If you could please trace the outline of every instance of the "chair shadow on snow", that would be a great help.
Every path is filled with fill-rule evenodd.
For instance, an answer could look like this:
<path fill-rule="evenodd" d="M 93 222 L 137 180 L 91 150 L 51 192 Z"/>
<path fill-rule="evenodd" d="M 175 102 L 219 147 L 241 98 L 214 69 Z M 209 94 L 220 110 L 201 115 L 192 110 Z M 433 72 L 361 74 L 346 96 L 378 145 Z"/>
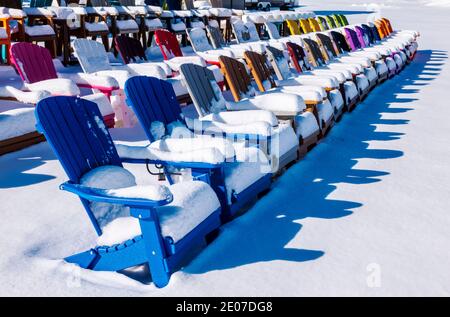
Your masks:
<path fill-rule="evenodd" d="M 9 188 L 27 186 L 40 183 L 46 181 L 56 178 L 55 176 L 35 173 L 27 173 L 27 172 L 45 164 L 45 160 L 54 160 L 56 159 L 53 153 L 46 151 L 46 144 L 45 146 L 41 143 L 30 147 L 21 151 L 7 154 L 0 156 L 0 187 L 5 189 Z"/>
<path fill-rule="evenodd" d="M 324 251 L 301 249 L 286 246 L 299 234 L 302 228 L 301 220 L 310 217 L 330 220 L 351 215 L 354 209 L 362 206 L 360 202 L 331 199 L 331 196 L 339 183 L 360 184 L 367 184 L 381 181 L 383 176 L 389 175 L 387 171 L 360 169 L 355 167 L 357 160 L 366 158 L 378 160 L 392 159 L 404 156 L 402 151 L 387 149 L 368 149 L 369 141 L 381 141 L 386 142 L 402 138 L 403 132 L 376 131 L 377 125 L 382 125 L 384 130 L 388 127 L 409 124 L 407 119 L 383 119 L 382 114 L 400 114 L 415 110 L 407 105 L 415 99 L 406 95 L 418 92 L 424 81 L 432 80 L 438 76 L 442 65 L 430 65 L 437 61 L 442 63 L 447 57 L 447 53 L 443 51 L 422 50 L 417 53 L 416 59 L 397 76 L 378 87 L 351 113 L 345 115 L 341 122 L 334 127 L 328 136 L 301 161 L 290 168 L 273 183 L 271 191 L 248 210 L 246 214 L 224 226 L 218 238 L 186 267 L 182 270 L 193 275 L 215 270 L 227 269 L 257 262 L 280 260 L 300 262 L 314 260 L 324 255 Z"/>

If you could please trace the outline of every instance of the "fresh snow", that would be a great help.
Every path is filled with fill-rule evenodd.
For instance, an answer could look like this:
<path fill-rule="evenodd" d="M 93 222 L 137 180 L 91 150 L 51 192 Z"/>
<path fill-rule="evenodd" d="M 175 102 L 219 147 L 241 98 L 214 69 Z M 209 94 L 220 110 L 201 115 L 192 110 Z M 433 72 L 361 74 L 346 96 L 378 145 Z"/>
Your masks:
<path fill-rule="evenodd" d="M 450 295 L 449 207 L 450 149 L 448 145 L 450 109 L 446 95 L 450 78 L 448 63 L 449 41 L 444 41 L 440 30 L 447 30 L 449 10 L 443 0 L 439 6 L 428 5 L 439 1 L 410 0 L 406 1 L 372 0 L 376 13 L 363 6 L 352 6 L 356 1 L 333 0 L 321 1 L 304 0 L 301 10 L 316 10 L 316 14 L 327 14 L 335 11 L 356 11 L 347 15 L 351 23 L 364 22 L 378 14 L 390 18 L 395 29 L 417 29 L 421 34 L 416 59 L 398 75 L 374 89 L 354 111 L 333 127 L 328 136 L 301 161 L 290 168 L 272 184 L 272 189 L 242 216 L 223 226 L 217 239 L 172 277 L 167 287 L 158 290 L 146 277 L 144 268 L 122 272 L 93 272 L 62 261 L 64 257 L 93 246 L 97 237 L 77 197 L 57 189 L 67 178 L 48 144 L 43 143 L 0 157 L 0 209 L 2 217 L 0 230 L 5 238 L 0 241 L 0 295 L 145 296 L 230 296 L 335 295 L 387 296 Z M 138 185 L 154 185 L 159 183 L 147 173 L 145 166 L 126 164 L 126 168 L 132 172 Z"/>

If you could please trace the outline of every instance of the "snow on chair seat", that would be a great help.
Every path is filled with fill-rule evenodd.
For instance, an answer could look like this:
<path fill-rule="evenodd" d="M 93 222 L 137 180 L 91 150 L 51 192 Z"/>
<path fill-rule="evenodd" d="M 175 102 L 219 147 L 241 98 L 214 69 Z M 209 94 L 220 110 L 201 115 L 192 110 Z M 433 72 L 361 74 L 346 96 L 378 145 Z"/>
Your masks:
<path fill-rule="evenodd" d="M 192 130 L 188 129 L 188 119 L 182 115 L 180 106 L 174 97 L 173 89 L 165 82 L 156 78 L 148 77 L 134 77 L 127 81 L 125 91 L 135 113 L 149 140 L 150 145 L 134 153 L 129 152 L 138 150 L 124 146 L 117 146 L 121 157 L 142 158 L 156 158 L 170 166 L 171 163 L 180 161 L 205 163 L 196 167 L 192 165 L 192 177 L 207 173 L 206 179 L 210 179 L 210 184 L 217 194 L 222 205 L 223 219 L 228 219 L 236 213 L 241 206 L 270 186 L 270 173 L 262 171 L 267 163 L 263 153 L 259 153 L 256 148 L 248 148 L 239 143 L 234 144 L 227 139 L 221 137 L 223 130 L 217 130 L 222 126 L 210 126 L 208 121 L 194 121 Z M 165 169 L 164 171 L 168 179 L 172 181 L 170 170 Z M 225 163 L 208 169 L 206 163 L 213 164 Z M 218 153 L 210 152 L 214 149 Z M 144 90 L 147 94 L 141 94 Z M 234 135 L 239 131 L 233 131 Z"/>
<path fill-rule="evenodd" d="M 156 286 L 163 287 L 167 285 L 171 274 L 190 251 L 204 245 L 206 237 L 220 226 L 220 204 L 211 187 L 204 182 L 192 181 L 173 186 L 142 186 L 136 185 L 134 176 L 123 167 L 110 135 L 100 119 L 100 113 L 94 103 L 73 97 L 51 97 L 39 102 L 36 108 L 37 125 L 44 134 L 70 179 L 59 188 L 78 195 L 99 237 L 99 242 L 115 242 L 125 239 L 122 243 L 105 246 L 98 245 L 89 250 L 67 257 L 66 261 L 87 269 L 105 271 L 117 271 L 148 262 L 152 279 Z M 138 219 L 140 231 L 134 222 L 130 228 L 127 216 Z M 106 236 L 102 238 L 103 230 Z"/>

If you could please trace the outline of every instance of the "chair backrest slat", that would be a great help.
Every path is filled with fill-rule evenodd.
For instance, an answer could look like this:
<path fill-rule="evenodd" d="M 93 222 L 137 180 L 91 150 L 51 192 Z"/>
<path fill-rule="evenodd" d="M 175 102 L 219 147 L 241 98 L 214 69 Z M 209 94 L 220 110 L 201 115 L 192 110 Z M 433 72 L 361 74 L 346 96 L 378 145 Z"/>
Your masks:
<path fill-rule="evenodd" d="M 154 77 L 140 76 L 136 76 L 127 80 L 125 84 L 125 92 L 128 102 L 133 109 L 150 142 L 156 141 L 155 136 L 151 133 L 152 122 L 158 121 L 163 123 L 166 127 L 170 123 L 178 121 L 183 122 L 181 115 L 181 109 L 172 86 L 169 82 Z"/>
<path fill-rule="evenodd" d="M 90 101 L 75 97 L 61 96 L 44 98 L 36 105 L 36 116 L 38 129 L 43 133 L 53 149 L 61 163 L 70 180 L 77 183 L 84 174 L 90 170 L 100 166 L 109 165 L 122 166 L 111 137 L 102 119 L 102 116 L 96 104 Z"/>
<path fill-rule="evenodd" d="M 17 70 L 23 81 L 29 83 L 34 83 L 40 81 L 57 78 L 57 74 L 50 52 L 45 48 L 35 44 L 24 42 L 14 44 L 11 48 L 11 61 Z"/>

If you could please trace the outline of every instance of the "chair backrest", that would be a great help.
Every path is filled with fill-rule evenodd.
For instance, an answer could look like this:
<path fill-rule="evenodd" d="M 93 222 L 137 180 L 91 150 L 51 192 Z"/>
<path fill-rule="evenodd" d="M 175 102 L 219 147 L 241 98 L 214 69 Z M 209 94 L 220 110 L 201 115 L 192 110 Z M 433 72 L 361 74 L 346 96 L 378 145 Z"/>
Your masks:
<path fill-rule="evenodd" d="M 375 43 L 375 39 L 373 33 L 372 34 L 372 29 L 366 24 L 362 24 L 361 26 L 364 32 L 367 37 L 369 45 Z"/>
<path fill-rule="evenodd" d="M 360 49 L 362 47 L 356 32 L 353 29 L 347 28 L 344 29 L 345 32 L 348 43 L 349 43 L 352 50 Z"/>
<path fill-rule="evenodd" d="M 313 32 L 313 31 L 308 20 L 306 19 L 301 19 L 300 22 L 300 26 L 304 34 L 310 33 Z"/>
<path fill-rule="evenodd" d="M 141 61 L 148 61 L 144 50 L 140 41 L 131 37 L 122 34 L 115 38 L 115 45 L 117 50 L 121 56 L 125 64 L 133 63 L 137 63 Z"/>
<path fill-rule="evenodd" d="M 180 71 L 185 81 L 186 86 L 196 109 L 200 117 L 210 114 L 226 110 L 225 101 L 220 89 L 211 70 L 206 67 L 189 63 L 180 65 Z"/>
<path fill-rule="evenodd" d="M 107 53 L 104 47 L 101 43 L 91 40 L 78 38 L 73 41 L 73 46 L 75 54 L 82 68 L 85 73 L 93 73 L 98 71 L 111 70 L 111 67 Z"/>
<path fill-rule="evenodd" d="M 305 71 L 310 70 L 310 66 L 307 59 L 306 55 L 303 49 L 300 45 L 291 42 L 287 42 L 286 45 L 288 49 L 289 54 L 296 70 L 297 70 L 297 72 L 301 73 Z"/>
<path fill-rule="evenodd" d="M 286 23 L 290 32 L 291 35 L 301 35 L 302 33 L 302 31 L 301 31 L 297 21 L 295 20 L 286 20 Z"/>
<path fill-rule="evenodd" d="M 271 46 L 267 46 L 266 52 L 268 59 L 271 64 L 278 79 L 279 80 L 285 80 L 291 77 L 292 77 L 288 62 L 283 52 L 284 51 L 282 51 Z"/>
<path fill-rule="evenodd" d="M 11 54 L 11 61 L 24 82 L 29 83 L 33 83 L 45 80 L 57 78 L 57 74 L 50 52 L 45 48 L 35 44 L 24 42 L 20 42 L 13 45 L 10 50 Z"/>
<path fill-rule="evenodd" d="M 36 117 L 38 130 L 43 133 L 63 167 L 70 180 L 75 183 L 79 183 L 81 177 L 87 172 L 99 166 L 110 165 L 122 166 L 121 161 L 117 153 L 113 142 L 108 130 L 104 125 L 100 111 L 95 103 L 81 98 L 65 96 L 48 97 L 39 101 L 36 107 Z"/>
<path fill-rule="evenodd" d="M 328 23 L 328 24 L 331 29 L 336 28 L 338 27 L 335 21 L 332 16 L 329 15 L 325 17 Z"/>
<path fill-rule="evenodd" d="M 342 27 L 344 26 L 340 18 L 337 14 L 333 14 L 332 17 L 333 21 L 334 20 L 337 27 Z"/>
<path fill-rule="evenodd" d="M 381 39 L 381 38 L 378 28 L 373 24 L 369 24 L 372 31 L 372 33 L 374 37 L 375 41 L 380 41 Z"/>
<path fill-rule="evenodd" d="M 311 63 L 315 66 L 321 66 L 326 64 L 318 43 L 313 40 L 305 38 L 304 41 L 305 45 L 305 49 L 307 50 L 310 60 Z"/>
<path fill-rule="evenodd" d="M 334 46 L 332 41 L 327 35 L 320 33 L 319 33 L 316 35 L 323 48 L 326 52 L 330 60 L 333 57 L 337 57 L 339 52 L 340 51 L 336 51 L 336 47 Z"/>
<path fill-rule="evenodd" d="M 391 23 L 389 19 L 385 18 L 382 18 L 383 22 L 384 21 L 387 28 L 390 34 L 391 33 L 393 32 L 393 28 Z"/>
<path fill-rule="evenodd" d="M 310 24 L 310 26 L 314 32 L 317 32 L 322 31 L 321 27 L 317 20 L 316 19 L 311 17 L 312 18 L 308 18 L 308 20 Z"/>
<path fill-rule="evenodd" d="M 156 43 L 159 47 L 163 56 L 164 60 L 168 60 L 174 57 L 178 57 L 183 56 L 180 46 L 177 39 L 176 35 L 167 30 L 161 29 L 157 29 L 154 34 Z"/>
<path fill-rule="evenodd" d="M 378 20 L 374 22 L 375 25 L 378 31 L 379 35 L 381 39 L 385 38 L 387 36 L 386 32 L 384 28 L 384 25 Z"/>
<path fill-rule="evenodd" d="M 358 39 L 360 43 L 362 48 L 364 48 L 370 45 L 369 40 L 366 34 L 365 33 L 363 28 L 359 26 L 355 26 L 354 29 L 358 37 Z"/>
<path fill-rule="evenodd" d="M 250 31 L 246 25 L 241 20 L 237 20 L 232 22 L 232 29 L 238 43 L 247 43 L 253 41 L 252 38 Z"/>
<path fill-rule="evenodd" d="M 250 41 L 254 42 L 255 41 L 260 41 L 260 37 L 257 29 L 255 24 L 252 22 L 248 21 L 244 23 L 244 24 L 247 28 L 249 32 L 250 36 Z"/>
<path fill-rule="evenodd" d="M 204 29 L 200 28 L 194 28 L 186 30 L 188 37 L 191 43 L 193 49 L 197 52 L 202 52 L 214 49 L 212 45 L 209 43 L 208 38 L 206 34 Z"/>
<path fill-rule="evenodd" d="M 281 37 L 277 27 L 274 23 L 270 22 L 265 22 L 264 24 L 266 29 L 268 33 L 270 38 L 276 40 L 280 39 Z"/>
<path fill-rule="evenodd" d="M 317 17 L 317 19 L 321 26 L 322 31 L 329 30 L 329 27 L 327 22 L 325 18 L 321 16 Z"/>
<path fill-rule="evenodd" d="M 265 55 L 256 52 L 250 51 L 246 51 L 244 54 L 245 61 L 249 67 L 253 77 L 254 78 L 259 90 L 262 92 L 277 87 L 271 71 L 268 66 L 268 62 Z"/>
<path fill-rule="evenodd" d="M 341 33 L 337 31 L 331 31 L 330 34 L 337 46 L 341 51 L 341 53 L 344 52 L 349 52 L 352 50 L 347 42 L 346 37 Z"/>
<path fill-rule="evenodd" d="M 127 80 L 124 88 L 127 99 L 127 103 L 132 107 L 137 117 L 149 140 L 152 142 L 156 141 L 156 136 L 152 134 L 152 122 L 161 122 L 166 126 L 173 122 L 179 121 L 183 122 L 181 115 L 181 109 L 172 86 L 169 82 L 154 77 L 142 76 L 136 76 Z M 166 128 L 166 133 L 168 132 Z"/>
<path fill-rule="evenodd" d="M 338 15 L 340 19 L 343 26 L 348 26 L 349 24 L 349 23 L 346 16 L 342 14 L 340 14 Z"/>
<path fill-rule="evenodd" d="M 228 57 L 224 56 L 220 56 L 219 58 L 221 70 L 223 71 L 224 75 L 229 86 L 235 101 L 238 101 L 245 97 L 254 95 L 254 90 L 251 84 L 251 78 L 247 71 L 245 65 L 241 62 L 235 59 Z"/>
<path fill-rule="evenodd" d="M 220 28 L 209 25 L 206 26 L 207 34 L 208 36 L 214 49 L 220 49 L 227 45 L 226 44 L 224 39 L 220 30 Z"/>

